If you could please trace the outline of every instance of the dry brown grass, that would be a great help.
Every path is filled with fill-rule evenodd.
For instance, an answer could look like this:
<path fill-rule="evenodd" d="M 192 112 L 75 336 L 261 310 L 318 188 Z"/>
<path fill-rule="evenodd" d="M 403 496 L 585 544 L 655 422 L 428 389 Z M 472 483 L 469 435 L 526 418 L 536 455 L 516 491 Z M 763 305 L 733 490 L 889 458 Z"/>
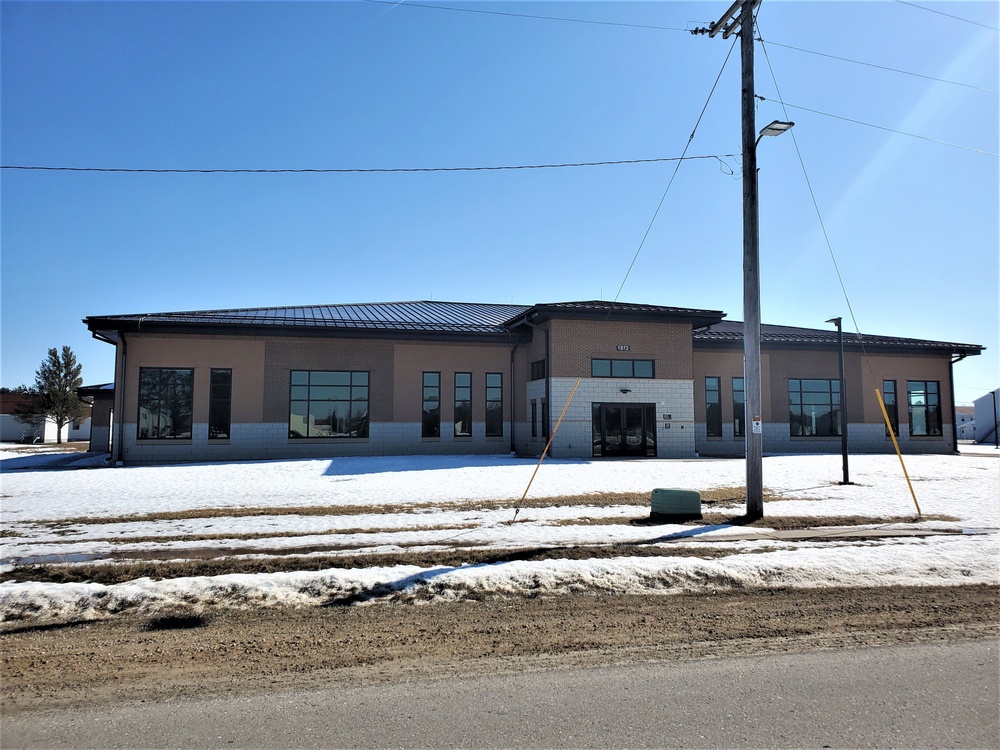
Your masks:
<path fill-rule="evenodd" d="M 625 505 L 650 506 L 650 493 L 590 493 L 536 498 L 481 500 L 447 503 L 429 501 L 404 504 L 392 503 L 360 505 L 337 505 L 315 506 L 204 508 L 141 514 L 126 514 L 115 516 L 85 516 L 35 522 L 40 525 L 56 528 L 74 525 L 119 524 L 213 518 L 234 518 L 295 515 L 302 516 L 347 516 L 352 515 L 422 513 L 434 510 L 464 511 L 533 508 Z M 701 490 L 703 505 L 725 507 L 745 503 L 745 491 L 742 487 Z M 791 500 L 798 498 L 777 495 L 765 489 L 764 499 L 768 501 Z"/>

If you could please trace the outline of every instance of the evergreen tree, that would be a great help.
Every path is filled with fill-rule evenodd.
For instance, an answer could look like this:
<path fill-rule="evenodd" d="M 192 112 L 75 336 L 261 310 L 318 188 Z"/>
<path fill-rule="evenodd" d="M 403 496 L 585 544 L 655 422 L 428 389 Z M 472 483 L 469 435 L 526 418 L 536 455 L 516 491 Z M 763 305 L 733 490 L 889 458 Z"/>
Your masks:
<path fill-rule="evenodd" d="M 47 356 L 36 371 L 33 389 L 34 397 L 29 403 L 17 410 L 14 416 L 19 421 L 30 424 L 47 419 L 51 420 L 56 426 L 57 442 L 62 443 L 62 430 L 65 425 L 86 415 L 86 404 L 77 396 L 77 390 L 82 384 L 82 368 L 69 346 L 62 346 L 61 353 L 54 348 L 49 348 Z"/>

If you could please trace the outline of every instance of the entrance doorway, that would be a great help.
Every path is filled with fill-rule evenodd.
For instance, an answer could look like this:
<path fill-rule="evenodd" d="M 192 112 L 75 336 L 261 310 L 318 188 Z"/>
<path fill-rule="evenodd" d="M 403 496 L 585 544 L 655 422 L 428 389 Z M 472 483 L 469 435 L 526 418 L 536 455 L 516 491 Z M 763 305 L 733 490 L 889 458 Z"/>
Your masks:
<path fill-rule="evenodd" d="M 653 457 L 657 456 L 655 404 L 592 403 L 593 455 L 605 457 Z"/>

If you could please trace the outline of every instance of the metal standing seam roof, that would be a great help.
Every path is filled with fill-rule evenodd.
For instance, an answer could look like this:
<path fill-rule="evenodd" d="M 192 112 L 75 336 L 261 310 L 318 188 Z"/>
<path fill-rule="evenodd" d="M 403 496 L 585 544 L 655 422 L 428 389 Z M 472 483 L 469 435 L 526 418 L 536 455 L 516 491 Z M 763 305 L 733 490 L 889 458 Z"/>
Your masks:
<path fill-rule="evenodd" d="M 943 349 L 964 354 L 977 354 L 985 348 L 979 345 L 867 334 L 858 334 L 844 330 L 844 347 L 853 346 L 893 347 L 903 349 Z M 813 329 L 765 324 L 761 324 L 761 341 L 766 344 L 775 344 L 838 345 L 838 332 L 834 329 Z M 743 342 L 743 321 L 724 321 L 694 332 L 694 343 L 723 342 Z"/>
<path fill-rule="evenodd" d="M 523 305 L 415 301 L 408 302 L 297 306 L 154 313 L 88 317 L 85 321 L 92 331 L 124 324 L 133 324 L 141 329 L 144 324 L 170 325 L 241 326 L 270 326 L 286 328 L 321 328 L 367 330 L 478 333 L 505 333 L 504 322 L 530 308 Z"/>

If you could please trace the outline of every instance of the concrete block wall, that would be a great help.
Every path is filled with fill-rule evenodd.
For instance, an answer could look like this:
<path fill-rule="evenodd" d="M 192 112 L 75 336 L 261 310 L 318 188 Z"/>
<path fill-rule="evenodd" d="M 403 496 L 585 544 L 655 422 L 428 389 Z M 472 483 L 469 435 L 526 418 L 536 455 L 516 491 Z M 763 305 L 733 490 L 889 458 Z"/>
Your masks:
<path fill-rule="evenodd" d="M 194 424 L 190 440 L 175 440 L 135 441 L 135 424 L 127 424 L 124 463 L 129 464 L 286 459 L 293 458 L 321 458 L 339 456 L 396 455 L 427 454 L 431 455 L 506 454 L 510 453 L 509 422 L 504 425 L 505 435 L 501 437 L 486 437 L 484 424 L 475 423 L 472 438 L 457 438 L 450 433 L 434 439 L 421 437 L 421 423 L 383 423 L 370 425 L 370 438 L 364 439 L 289 440 L 287 423 L 232 424 L 229 440 L 209 440 L 207 424 Z"/>
<path fill-rule="evenodd" d="M 554 457 L 571 458 L 593 458 L 593 446 L 592 403 L 651 404 L 655 404 L 657 427 L 657 456 L 661 458 L 686 458 L 695 456 L 695 431 L 693 401 L 693 384 L 692 380 L 622 379 L 589 378 L 581 380 L 553 441 L 551 452 Z M 556 422 L 576 382 L 576 378 L 551 378 L 550 383 L 550 399 L 551 427 L 555 428 Z M 621 389 L 627 389 L 629 393 L 623 394 Z"/>

